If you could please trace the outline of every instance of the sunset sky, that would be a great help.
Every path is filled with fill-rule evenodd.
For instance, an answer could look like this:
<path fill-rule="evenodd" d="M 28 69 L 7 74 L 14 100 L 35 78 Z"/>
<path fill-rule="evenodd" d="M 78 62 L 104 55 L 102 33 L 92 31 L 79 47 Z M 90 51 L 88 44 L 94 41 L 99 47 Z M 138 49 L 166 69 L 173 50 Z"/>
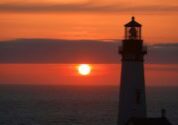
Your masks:
<path fill-rule="evenodd" d="M 46 84 L 87 85 L 118 85 L 120 78 L 120 56 L 117 57 L 117 48 L 119 41 L 123 39 L 124 33 L 124 24 L 128 22 L 132 16 L 135 16 L 137 21 L 143 24 L 143 38 L 145 43 L 150 47 L 147 58 L 148 60 L 146 66 L 146 79 L 147 85 L 172 86 L 178 85 L 178 60 L 177 56 L 178 48 L 178 0 L 92 0 L 1 0 L 0 3 L 0 58 L 0 84 Z M 90 75 L 86 77 L 79 75 L 76 70 L 76 66 L 80 63 L 98 63 L 96 64 L 91 64 L 93 69 Z M 103 44 L 104 48 L 100 49 L 96 47 L 94 51 L 89 48 L 83 48 L 82 40 L 90 40 L 97 45 L 97 42 L 113 42 L 113 45 L 109 45 L 109 49 Z M 66 39 L 64 40 L 70 40 L 83 49 L 73 48 L 72 45 L 68 48 L 61 49 L 67 44 L 60 41 Z M 52 47 L 56 45 L 54 42 L 48 43 L 52 39 L 58 39 L 61 44 L 56 46 L 61 47 L 59 52 L 56 50 L 60 48 L 53 49 Z M 33 58 L 29 63 L 36 61 L 39 63 L 43 63 L 43 60 L 48 60 L 44 64 L 28 64 L 28 61 Z M 53 60 L 59 59 L 58 57 L 63 59 L 57 64 Z M 43 44 L 42 40 L 49 40 Z M 78 57 L 80 57 L 81 61 L 77 61 Z M 108 54 L 108 58 L 103 58 Z M 74 50 L 68 53 L 72 48 Z M 47 48 L 50 44 L 51 48 Z M 12 64 L 15 62 L 20 64 Z M 28 41 L 30 38 L 31 42 Z M 24 62 L 27 64 L 22 64 Z"/>
<path fill-rule="evenodd" d="M 0 0 L 0 28 L 1 26 L 0 40 L 8 39 L 23 38 L 44 38 L 67 39 L 123 39 L 123 25 L 129 20 L 132 15 L 136 16 L 137 20 L 144 25 L 144 31 L 143 33 L 145 42 L 150 43 L 156 43 L 177 42 L 178 40 L 177 34 L 178 30 L 178 24 L 177 26 L 178 18 L 178 0 L 150 0 L 148 1 L 138 0 L 76 0 L 13 0 Z"/>
<path fill-rule="evenodd" d="M 118 86 L 120 82 L 120 71 L 121 69 L 120 64 L 91 64 L 92 68 L 91 74 L 87 76 L 81 76 L 78 72 L 77 70 L 78 64 L 59 64 L 61 65 L 55 64 L 16 64 L 2 65 L 1 63 L 0 67 L 3 74 L 1 72 L 0 77 L 0 83 L 9 84 L 20 84 L 53 85 L 75 85 L 79 86 L 84 85 L 84 86 L 97 85 L 95 86 L 101 85 L 105 85 Z M 163 65 L 153 64 L 151 65 L 146 65 L 145 68 L 146 73 L 145 71 L 146 86 L 177 86 L 178 77 L 178 66 L 176 65 Z"/>

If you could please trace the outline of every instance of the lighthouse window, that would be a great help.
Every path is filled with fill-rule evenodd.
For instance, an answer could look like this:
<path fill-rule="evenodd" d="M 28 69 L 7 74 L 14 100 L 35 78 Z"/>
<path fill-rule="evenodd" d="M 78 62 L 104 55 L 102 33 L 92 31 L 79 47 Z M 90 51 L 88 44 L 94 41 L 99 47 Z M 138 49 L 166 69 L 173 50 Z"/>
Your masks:
<path fill-rule="evenodd" d="M 141 100 L 141 92 L 142 91 L 138 90 L 136 92 L 136 103 L 139 104 L 140 104 Z"/>
<path fill-rule="evenodd" d="M 137 29 L 135 27 L 131 27 L 129 30 L 129 38 L 132 39 L 136 39 L 138 37 L 137 34 Z"/>

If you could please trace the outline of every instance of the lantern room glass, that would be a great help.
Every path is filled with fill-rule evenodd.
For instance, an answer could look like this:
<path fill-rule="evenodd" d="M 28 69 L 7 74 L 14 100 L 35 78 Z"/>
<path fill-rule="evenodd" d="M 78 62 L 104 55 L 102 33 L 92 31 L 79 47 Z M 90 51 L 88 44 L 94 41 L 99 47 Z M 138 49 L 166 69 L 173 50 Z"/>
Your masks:
<path fill-rule="evenodd" d="M 129 39 L 134 40 L 141 40 L 141 27 L 138 27 L 135 26 L 131 27 L 125 27 L 125 39 L 127 40 L 131 40 Z"/>

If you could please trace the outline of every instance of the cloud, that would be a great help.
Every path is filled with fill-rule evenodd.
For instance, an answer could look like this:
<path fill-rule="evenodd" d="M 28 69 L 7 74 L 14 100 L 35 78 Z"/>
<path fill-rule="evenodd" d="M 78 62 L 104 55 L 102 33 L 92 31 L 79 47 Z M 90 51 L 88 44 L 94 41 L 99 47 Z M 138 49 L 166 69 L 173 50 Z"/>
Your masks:
<path fill-rule="evenodd" d="M 153 63 L 159 63 L 162 64 L 160 63 L 170 64 L 168 63 L 178 64 L 178 55 L 177 57 L 178 49 L 178 43 L 168 43 L 166 44 L 157 44 L 150 46 L 149 45 L 148 61 L 148 62 Z"/>
<path fill-rule="evenodd" d="M 77 3 L 61 4 L 63 3 L 48 4 L 40 3 L 42 4 L 37 3 L 39 4 L 32 3 L 30 4 L 8 3 L 1 3 L 0 6 L 0 12 L 23 12 L 21 13 L 28 12 L 44 12 L 42 13 L 49 12 L 90 12 L 108 13 L 119 12 L 131 12 L 146 13 L 165 12 L 178 12 L 178 6 L 176 5 L 138 5 L 132 6 L 128 4 L 122 2 L 118 3 L 118 1 L 115 5 L 115 3 L 111 4 L 105 4 L 89 1 L 90 2 Z"/>
<path fill-rule="evenodd" d="M 43 39 L 17 39 L 19 40 L 5 41 L 0 42 L 0 63 L 70 63 L 68 64 L 75 63 L 84 63 L 113 64 L 120 63 L 120 59 L 121 59 L 120 55 L 118 53 L 118 47 L 120 43 L 119 40 L 110 40 L 110 42 L 108 42 L 101 40 L 63 40 Z M 148 54 L 146 57 L 146 63 L 161 64 L 178 64 L 178 55 L 177 57 L 178 50 L 178 43 L 174 43 L 176 44 L 159 44 L 148 46 Z"/>
<path fill-rule="evenodd" d="M 117 48 L 116 43 L 111 43 L 98 41 L 88 40 L 83 40 L 79 41 L 73 40 L 62 40 L 42 39 L 22 39 L 20 40 L 5 42 L 1 42 L 0 45 L 0 62 L 3 63 L 77 63 L 81 62 L 86 63 L 84 62 L 97 63 L 108 63 L 117 62 L 120 58 L 116 55 L 111 53 L 117 53 Z"/>

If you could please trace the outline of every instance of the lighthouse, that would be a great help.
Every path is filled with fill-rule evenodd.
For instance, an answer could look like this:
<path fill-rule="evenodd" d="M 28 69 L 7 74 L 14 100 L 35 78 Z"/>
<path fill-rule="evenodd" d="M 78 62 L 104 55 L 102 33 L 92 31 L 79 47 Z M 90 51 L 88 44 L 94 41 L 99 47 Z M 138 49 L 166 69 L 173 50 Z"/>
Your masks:
<path fill-rule="evenodd" d="M 132 17 L 131 21 L 125 25 L 125 37 L 123 41 L 122 40 L 122 44 L 119 48 L 119 54 L 121 54 L 122 59 L 121 57 L 122 62 L 121 67 L 121 74 L 120 89 L 119 106 L 119 110 L 118 125 L 126 125 L 127 122 L 132 118 L 146 118 L 146 108 L 145 89 L 144 68 L 144 57 L 147 53 L 146 47 L 143 46 L 142 33 L 142 26 L 140 23 L 136 22 L 134 17 Z"/>

